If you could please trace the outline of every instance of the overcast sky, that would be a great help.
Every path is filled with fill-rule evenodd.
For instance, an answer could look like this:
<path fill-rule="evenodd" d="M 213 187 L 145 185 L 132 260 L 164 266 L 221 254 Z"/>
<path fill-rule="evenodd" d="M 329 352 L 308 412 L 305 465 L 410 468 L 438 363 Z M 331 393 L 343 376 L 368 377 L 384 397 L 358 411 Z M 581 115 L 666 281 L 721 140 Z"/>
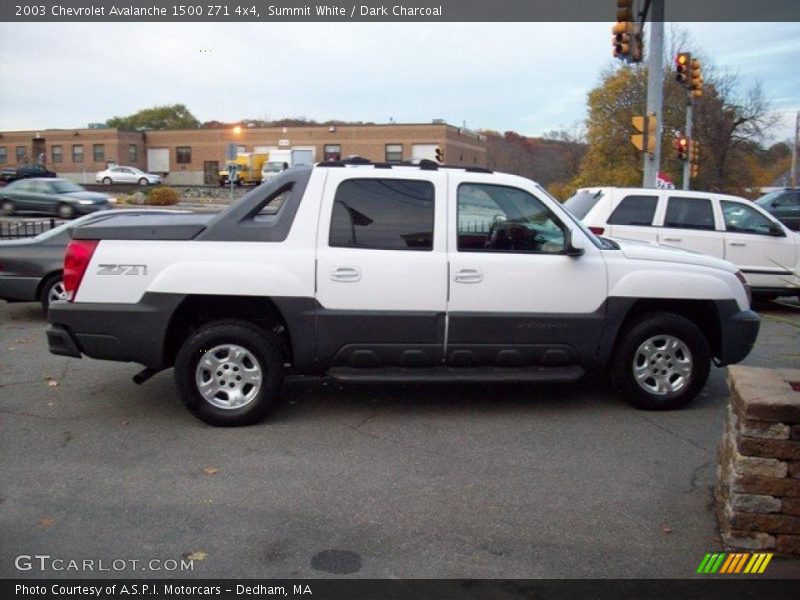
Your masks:
<path fill-rule="evenodd" d="M 229 24 L 176 23 L 32 24 L 0 24 L 0 130 L 80 127 L 156 105 L 184 102 L 200 121 L 293 117 L 389 122 L 428 122 L 435 117 L 477 129 L 514 130 L 529 136 L 568 126 L 585 118 L 587 92 L 597 83 L 601 72 L 617 63 L 610 56 L 610 23 L 365 24 L 287 23 Z M 800 23 L 692 23 L 680 25 L 716 64 L 739 74 L 744 87 L 760 81 L 783 120 L 773 139 L 787 139 L 793 134 L 795 113 L 800 107 Z"/>

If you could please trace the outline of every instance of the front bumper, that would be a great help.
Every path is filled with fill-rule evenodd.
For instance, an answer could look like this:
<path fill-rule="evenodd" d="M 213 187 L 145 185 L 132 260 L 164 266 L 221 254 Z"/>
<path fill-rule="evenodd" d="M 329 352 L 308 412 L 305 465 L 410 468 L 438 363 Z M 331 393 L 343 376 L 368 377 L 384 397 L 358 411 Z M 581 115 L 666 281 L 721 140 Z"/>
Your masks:
<path fill-rule="evenodd" d="M 718 309 L 720 320 L 720 346 L 718 360 L 718 365 L 723 366 L 738 363 L 744 359 L 751 351 L 756 341 L 759 332 L 761 319 L 758 314 L 750 310 L 740 311 L 734 302 L 718 303 Z"/>
<path fill-rule="evenodd" d="M 49 308 L 48 319 L 52 324 L 46 332 L 51 353 L 64 356 L 79 357 L 83 354 L 98 359 L 139 363 L 147 367 L 166 368 L 165 341 L 171 318 L 184 296 L 147 293 L 137 304 L 87 303 L 55 303 Z"/>

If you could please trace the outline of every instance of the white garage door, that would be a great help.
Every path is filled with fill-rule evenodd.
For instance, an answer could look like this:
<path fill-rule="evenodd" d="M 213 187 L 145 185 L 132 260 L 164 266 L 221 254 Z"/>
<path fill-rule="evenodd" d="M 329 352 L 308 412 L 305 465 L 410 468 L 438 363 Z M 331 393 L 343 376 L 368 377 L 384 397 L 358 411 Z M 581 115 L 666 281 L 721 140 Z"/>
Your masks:
<path fill-rule="evenodd" d="M 309 165 L 313 164 L 314 160 L 314 151 L 310 149 L 292 149 L 292 162 L 293 166 L 302 165 Z"/>
<path fill-rule="evenodd" d="M 273 151 L 278 150 L 278 146 L 254 146 L 254 153 L 259 154 L 269 153 L 269 152 Z"/>
<path fill-rule="evenodd" d="M 150 173 L 166 173 L 170 171 L 169 148 L 151 148 L 147 150 L 147 168 Z"/>
<path fill-rule="evenodd" d="M 426 159 L 436 161 L 436 151 L 439 146 L 438 144 L 412 144 L 412 159 Z"/>

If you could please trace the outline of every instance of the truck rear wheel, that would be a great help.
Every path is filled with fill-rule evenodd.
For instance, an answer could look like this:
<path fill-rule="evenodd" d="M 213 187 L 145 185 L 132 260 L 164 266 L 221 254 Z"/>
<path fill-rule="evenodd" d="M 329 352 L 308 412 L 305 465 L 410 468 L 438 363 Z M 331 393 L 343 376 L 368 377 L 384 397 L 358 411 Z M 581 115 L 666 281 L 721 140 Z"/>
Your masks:
<path fill-rule="evenodd" d="M 694 400 L 705 385 L 709 375 L 711 359 L 709 345 L 704 335 L 694 323 L 679 315 L 668 313 L 652 313 L 641 317 L 624 330 L 612 361 L 611 375 L 613 384 L 629 403 L 638 408 L 648 410 L 670 410 L 684 407 Z"/>
<path fill-rule="evenodd" d="M 192 334 L 182 345 L 177 355 L 174 370 L 175 382 L 183 402 L 196 417 L 214 426 L 240 426 L 253 424 L 264 418 L 276 403 L 283 378 L 283 361 L 281 356 L 279 339 L 270 332 L 266 332 L 245 321 L 223 320 L 206 324 Z"/>

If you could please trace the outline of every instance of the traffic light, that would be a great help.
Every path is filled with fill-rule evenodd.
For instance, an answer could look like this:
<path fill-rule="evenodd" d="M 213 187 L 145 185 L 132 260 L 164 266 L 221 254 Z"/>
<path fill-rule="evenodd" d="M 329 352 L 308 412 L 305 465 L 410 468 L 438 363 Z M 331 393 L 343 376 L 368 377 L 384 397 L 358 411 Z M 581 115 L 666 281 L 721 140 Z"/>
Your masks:
<path fill-rule="evenodd" d="M 693 97 L 696 98 L 702 97 L 703 78 L 701 71 L 701 64 L 699 60 L 693 59 L 691 62 L 691 92 Z"/>
<path fill-rule="evenodd" d="M 634 133 L 630 138 L 633 145 L 640 151 L 646 150 L 649 154 L 654 154 L 656 149 L 656 136 L 657 122 L 654 114 L 645 116 L 636 116 L 632 117 L 632 124 L 634 128 L 638 133 Z"/>
<path fill-rule="evenodd" d="M 435 151 L 435 158 L 438 163 L 443 164 L 444 164 L 444 152 L 442 148 L 437 146 L 437 147 Z"/>
<path fill-rule="evenodd" d="M 690 143 L 690 158 L 691 162 L 697 164 L 699 160 L 700 145 L 698 141 L 692 140 Z"/>
<path fill-rule="evenodd" d="M 677 156 L 679 160 L 684 162 L 688 160 L 689 156 L 689 142 L 688 138 L 680 136 L 676 138 L 674 144 L 675 148 L 677 152 Z"/>
<path fill-rule="evenodd" d="M 613 56 L 627 62 L 640 62 L 642 59 L 642 31 L 641 26 L 634 21 L 633 0 L 617 0 L 617 21 L 612 27 L 612 38 Z"/>
<path fill-rule="evenodd" d="M 686 87 L 691 87 L 691 65 L 692 63 L 691 54 L 687 52 L 680 52 L 675 59 L 676 71 L 676 81 L 680 84 Z"/>

